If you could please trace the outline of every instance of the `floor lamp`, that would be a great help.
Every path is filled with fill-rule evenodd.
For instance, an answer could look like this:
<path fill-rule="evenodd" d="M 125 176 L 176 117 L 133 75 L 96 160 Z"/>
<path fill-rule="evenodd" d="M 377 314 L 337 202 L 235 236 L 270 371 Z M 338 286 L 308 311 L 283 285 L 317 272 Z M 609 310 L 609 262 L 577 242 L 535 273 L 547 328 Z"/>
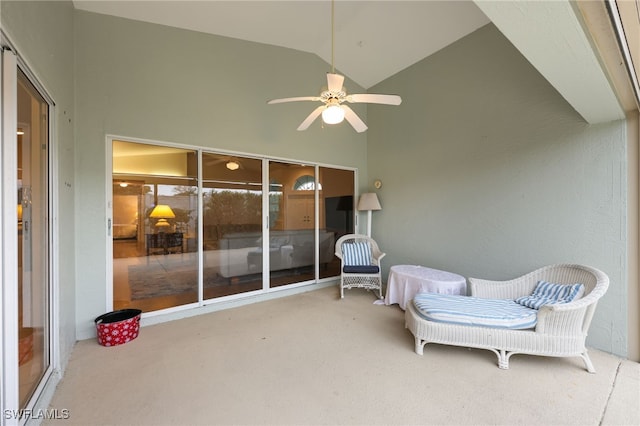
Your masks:
<path fill-rule="evenodd" d="M 360 197 L 358 205 L 358 211 L 367 211 L 368 220 L 367 225 L 367 236 L 371 237 L 372 210 L 381 210 L 381 206 L 377 197 L 376 193 L 363 193 Z"/>

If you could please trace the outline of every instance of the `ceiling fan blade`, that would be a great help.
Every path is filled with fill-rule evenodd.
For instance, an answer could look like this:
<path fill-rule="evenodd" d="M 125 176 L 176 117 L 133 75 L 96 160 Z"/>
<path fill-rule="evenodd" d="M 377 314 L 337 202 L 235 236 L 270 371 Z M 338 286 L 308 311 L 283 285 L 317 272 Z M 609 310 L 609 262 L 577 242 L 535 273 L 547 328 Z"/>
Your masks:
<path fill-rule="evenodd" d="M 328 91 L 335 92 L 341 91 L 343 86 L 344 80 L 344 76 L 337 74 L 327 73 Z"/>
<path fill-rule="evenodd" d="M 371 103 L 393 105 L 400 105 L 402 101 L 401 97 L 397 95 L 373 94 L 353 94 L 348 96 L 347 96 L 346 100 L 351 103 Z"/>
<path fill-rule="evenodd" d="M 300 101 L 320 101 L 321 99 L 320 97 L 314 96 L 306 96 L 304 97 L 295 97 L 278 99 L 274 99 L 267 102 L 269 104 L 273 104 L 289 102 Z"/>
<path fill-rule="evenodd" d="M 366 131 L 368 127 L 352 109 L 346 105 L 342 104 L 341 106 L 344 110 L 345 114 L 345 118 L 352 126 L 355 130 L 359 133 Z"/>
<path fill-rule="evenodd" d="M 302 131 L 307 129 L 312 123 L 322 112 L 322 110 L 326 107 L 323 105 L 318 107 L 300 124 L 300 125 L 297 129 L 298 131 Z"/>

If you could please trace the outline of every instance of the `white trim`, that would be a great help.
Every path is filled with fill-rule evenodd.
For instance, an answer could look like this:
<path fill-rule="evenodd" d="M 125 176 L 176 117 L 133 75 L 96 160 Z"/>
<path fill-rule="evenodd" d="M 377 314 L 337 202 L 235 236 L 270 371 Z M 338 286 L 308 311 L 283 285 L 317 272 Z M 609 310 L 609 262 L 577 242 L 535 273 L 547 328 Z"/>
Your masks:
<path fill-rule="evenodd" d="M 267 292 L 270 287 L 270 252 L 269 247 L 270 237 L 269 216 L 270 212 L 269 208 L 270 178 L 270 169 L 269 167 L 270 161 L 264 157 L 261 162 L 262 188 L 262 216 L 263 220 L 262 229 L 262 254 L 263 252 L 262 261 L 262 292 Z"/>
<path fill-rule="evenodd" d="M 638 74 L 635 69 L 624 30 L 624 27 L 621 21 L 619 10 L 615 0 L 607 0 L 606 3 L 615 31 L 616 36 L 619 46 L 624 58 L 625 64 L 634 91 L 637 108 L 640 109 L 640 84 L 638 80 Z"/>
<path fill-rule="evenodd" d="M 0 148 L 0 172 L 2 176 L 0 207 L 1 214 L 0 239 L 2 245 L 0 264 L 3 285 L 0 295 L 0 318 L 2 329 L 2 380 L 0 390 L 1 425 L 15 425 L 19 423 L 16 417 L 5 418 L 5 410 L 19 410 L 19 403 L 18 352 L 18 320 L 17 255 L 18 245 L 16 197 L 17 191 L 17 137 L 16 133 L 17 123 L 17 58 L 13 51 L 3 49 L 1 82 L 2 88 L 2 118 L 2 142 Z"/>
<path fill-rule="evenodd" d="M 198 279 L 198 305 L 202 307 L 204 298 L 204 252 L 202 243 L 204 234 L 204 221 L 202 220 L 204 212 L 203 205 L 203 166 L 202 151 L 198 149 L 197 154 L 198 167 L 197 174 L 197 186 L 198 190 L 197 205 L 197 216 L 198 220 L 197 235 L 197 257 Z M 187 251 L 188 249 L 188 240 L 187 242 Z"/>
<path fill-rule="evenodd" d="M 113 155 L 113 139 L 107 137 L 105 146 L 106 172 L 107 178 L 105 184 L 105 207 L 106 205 L 105 217 L 106 221 L 105 226 L 105 237 L 106 269 L 106 280 L 107 282 L 105 298 L 105 312 L 109 312 L 113 310 L 113 225 L 113 199 L 112 195 L 113 175 L 112 159 Z"/>

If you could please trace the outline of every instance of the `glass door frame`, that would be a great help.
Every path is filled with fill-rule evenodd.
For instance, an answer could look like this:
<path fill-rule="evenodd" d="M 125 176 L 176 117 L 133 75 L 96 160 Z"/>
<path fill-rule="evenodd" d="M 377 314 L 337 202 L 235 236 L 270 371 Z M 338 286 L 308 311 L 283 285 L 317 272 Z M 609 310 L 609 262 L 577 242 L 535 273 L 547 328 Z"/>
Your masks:
<path fill-rule="evenodd" d="M 0 40 L 2 56 L 2 69 L 0 73 L 0 83 L 2 87 L 2 98 L 0 102 L 0 132 L 2 139 L 0 166 L 2 197 L 0 204 L 3 213 L 0 224 L 0 237 L 4 243 L 0 258 L 3 286 L 0 296 L 0 323 L 2 351 L 2 378 L 0 382 L 0 425 L 14 425 L 23 424 L 29 421 L 29 411 L 35 408 L 48 385 L 55 377 L 54 372 L 59 371 L 58 292 L 58 252 L 54 248 L 58 240 L 57 207 L 58 194 L 56 190 L 58 181 L 53 171 L 57 169 L 57 159 L 55 145 L 55 104 L 52 98 L 32 72 L 23 58 L 19 55 L 4 33 L 0 33 Z M 48 363 L 39 382 L 25 406 L 20 408 L 18 356 L 18 280 L 17 243 L 18 227 L 16 203 L 17 186 L 17 98 L 18 70 L 20 70 L 47 103 L 48 123 L 47 160 L 47 187 L 42 189 L 48 193 L 47 219 L 47 252 L 48 272 L 46 285 L 47 305 L 47 318 L 44 332 L 48 335 L 45 353 Z"/>
<path fill-rule="evenodd" d="M 196 302 L 170 307 L 155 311 L 143 312 L 142 317 L 147 318 L 244 298 L 316 284 L 339 279 L 339 274 L 331 277 L 320 277 L 320 249 L 319 244 L 320 228 L 320 168 L 329 168 L 353 172 L 354 199 L 358 197 L 357 190 L 358 171 L 356 168 L 317 163 L 313 162 L 271 157 L 263 155 L 231 151 L 189 144 L 183 144 L 111 134 L 106 134 L 105 139 L 106 168 L 105 191 L 107 225 L 105 231 L 106 255 L 106 304 L 105 308 L 107 312 L 114 309 L 114 290 L 113 285 L 114 273 L 113 250 L 113 169 L 113 149 L 114 141 L 119 141 L 182 149 L 197 151 L 198 176 L 197 189 L 198 187 L 197 227 L 198 249 L 197 253 L 198 265 L 198 298 Z M 228 155 L 241 158 L 258 159 L 262 162 L 262 239 L 262 252 L 268 254 L 262 257 L 262 287 L 258 290 L 205 299 L 203 293 L 203 266 L 204 251 L 202 245 L 204 220 L 203 158 L 204 154 Z M 303 164 L 314 168 L 314 218 L 313 233 L 315 242 L 314 247 L 314 277 L 311 279 L 271 288 L 270 281 L 269 237 L 270 227 L 269 197 L 270 185 L 270 162 L 280 162 L 292 164 Z M 357 211 L 354 208 L 352 220 L 356 230 L 358 220 Z"/>

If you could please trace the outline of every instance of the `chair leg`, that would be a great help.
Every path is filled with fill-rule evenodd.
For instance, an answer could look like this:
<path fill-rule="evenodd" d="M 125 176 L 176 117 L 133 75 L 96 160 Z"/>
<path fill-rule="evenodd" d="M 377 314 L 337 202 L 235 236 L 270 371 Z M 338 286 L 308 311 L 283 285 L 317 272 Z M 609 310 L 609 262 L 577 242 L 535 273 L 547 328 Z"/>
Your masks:
<path fill-rule="evenodd" d="M 588 355 L 586 350 L 580 355 L 584 362 L 587 370 L 590 373 L 595 373 L 596 371 Z"/>

